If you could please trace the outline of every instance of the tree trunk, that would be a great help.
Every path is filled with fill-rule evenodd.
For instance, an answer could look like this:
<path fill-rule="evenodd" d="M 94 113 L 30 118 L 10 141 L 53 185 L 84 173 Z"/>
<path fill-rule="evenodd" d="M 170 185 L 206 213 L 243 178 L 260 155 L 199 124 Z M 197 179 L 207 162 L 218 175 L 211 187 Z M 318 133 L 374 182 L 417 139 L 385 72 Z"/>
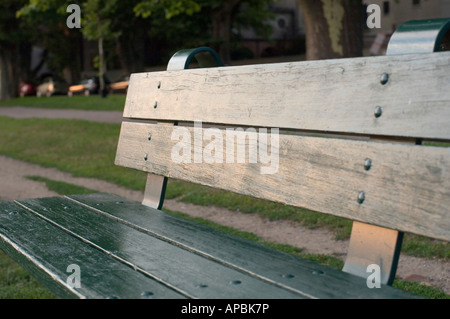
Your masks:
<path fill-rule="evenodd" d="M 298 0 L 304 16 L 306 35 L 306 56 L 308 60 L 328 59 L 333 58 L 353 57 L 362 55 L 363 39 L 363 8 L 361 0 Z"/>
<path fill-rule="evenodd" d="M 99 94 L 100 94 L 102 98 L 106 97 L 106 91 L 104 77 L 106 71 L 104 55 L 103 44 L 103 39 L 101 36 L 98 40 L 99 56 L 99 86 L 100 84 L 99 90 Z"/>
<path fill-rule="evenodd" d="M 13 92 L 13 82 L 14 82 L 13 78 L 14 74 L 12 70 L 11 58 L 8 50 L 3 50 L 0 54 L 0 100 L 8 99 L 16 96 Z"/>
<path fill-rule="evenodd" d="M 21 79 L 29 81 L 30 79 L 31 46 L 28 42 L 26 42 L 22 43 L 17 43 L 2 46 L 0 50 L 0 100 L 10 99 L 18 96 L 18 86 Z"/>
<path fill-rule="evenodd" d="M 224 1 L 222 5 L 212 10 L 211 16 L 212 26 L 212 37 L 215 41 L 215 45 L 217 48 L 218 53 L 222 60 L 225 65 L 229 64 L 231 59 L 231 29 L 234 15 L 242 0 L 231 0 L 227 1 Z"/>
<path fill-rule="evenodd" d="M 125 32 L 119 36 L 116 40 L 116 44 L 122 67 L 125 71 L 125 73 L 129 74 L 139 72 L 143 72 L 144 69 L 146 56 L 145 55 L 145 50 L 147 37 L 145 24 L 137 22 L 136 29 L 131 32 Z"/>
<path fill-rule="evenodd" d="M 72 53 L 72 58 L 71 63 L 69 63 L 70 76 L 69 83 L 78 83 L 81 81 L 82 59 L 83 49 L 84 51 L 83 44 L 83 40 L 81 32 L 73 32 L 64 40 L 70 48 Z"/>

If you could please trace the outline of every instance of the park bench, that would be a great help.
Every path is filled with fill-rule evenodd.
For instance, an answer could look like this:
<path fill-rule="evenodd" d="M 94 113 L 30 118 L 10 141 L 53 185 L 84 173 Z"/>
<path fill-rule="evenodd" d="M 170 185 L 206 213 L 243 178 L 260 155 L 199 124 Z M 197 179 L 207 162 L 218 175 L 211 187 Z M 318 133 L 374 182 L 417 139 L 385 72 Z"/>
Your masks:
<path fill-rule="evenodd" d="M 19 200 L 0 204 L 0 247 L 58 296 L 82 298 L 217 298 L 221 299 L 360 298 L 408 298 L 417 296 L 391 287 L 396 272 L 403 233 L 407 232 L 446 241 L 450 241 L 450 149 L 429 142 L 450 142 L 450 52 L 440 52 L 447 44 L 450 24 L 450 19 L 408 22 L 392 35 L 386 56 L 239 66 L 221 66 L 220 59 L 213 50 L 206 48 L 179 51 L 170 60 L 167 71 L 132 74 L 127 94 L 115 164 L 149 173 L 142 204 L 106 193 Z M 354 220 L 345 267 L 339 270 L 232 235 L 162 211 L 165 190 L 168 178 L 182 180 Z M 199 65 L 195 68 L 188 68 L 193 60 Z"/>

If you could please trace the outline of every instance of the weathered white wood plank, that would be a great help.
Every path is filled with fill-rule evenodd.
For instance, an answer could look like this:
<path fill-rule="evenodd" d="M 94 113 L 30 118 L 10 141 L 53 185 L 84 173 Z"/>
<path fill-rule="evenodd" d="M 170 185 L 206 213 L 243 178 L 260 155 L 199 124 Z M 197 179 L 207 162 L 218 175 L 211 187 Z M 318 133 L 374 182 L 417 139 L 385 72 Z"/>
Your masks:
<path fill-rule="evenodd" d="M 425 138 L 450 139 L 450 126 L 448 122 L 450 115 L 450 52 L 397 56 L 387 56 L 271 64 L 132 74 L 123 117 L 166 120 L 197 121 L 257 127 L 258 126 L 377 135 Z M 390 76 L 386 84 L 381 84 L 380 77 L 384 72 Z M 382 114 L 377 119 L 374 115 L 377 106 L 381 106 Z"/>
<path fill-rule="evenodd" d="M 450 153 L 448 148 L 309 137 L 280 135 L 276 151 L 276 140 L 261 134 L 258 152 L 266 147 L 273 157 L 263 165 L 258 157 L 256 163 L 250 163 L 248 141 L 243 144 L 247 153 L 245 163 L 238 163 L 236 157 L 226 163 L 226 134 L 224 130 L 213 131 L 209 129 L 170 127 L 163 125 L 123 122 L 115 164 L 174 178 L 185 180 L 248 195 L 306 208 L 325 213 L 344 217 L 371 224 L 446 240 L 450 240 L 450 220 L 449 216 L 450 198 Z M 219 141 L 224 140 L 223 164 L 206 155 L 220 154 L 219 146 L 215 149 L 218 153 L 211 152 L 213 139 Z M 178 150 L 180 140 L 189 141 L 192 147 L 185 153 Z M 192 163 L 176 163 L 184 154 Z M 272 167 L 271 174 L 262 174 L 261 167 Z M 365 197 L 362 203 L 357 202 L 360 192 L 364 192 Z M 365 167 L 366 159 L 372 160 L 369 171 Z M 204 135 L 212 132 L 217 135 L 208 138 Z M 202 144 L 197 141 L 203 135 Z M 148 139 L 149 132 L 153 138 Z M 209 159 L 214 163 L 208 164 Z"/>

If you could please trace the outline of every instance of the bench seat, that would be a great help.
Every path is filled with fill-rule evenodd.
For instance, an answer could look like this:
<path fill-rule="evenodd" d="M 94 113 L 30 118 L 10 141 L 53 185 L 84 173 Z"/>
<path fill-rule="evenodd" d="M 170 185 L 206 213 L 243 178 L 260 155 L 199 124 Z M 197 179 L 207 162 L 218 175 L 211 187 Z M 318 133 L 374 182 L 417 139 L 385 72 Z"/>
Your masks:
<path fill-rule="evenodd" d="M 344 298 L 407 298 L 415 296 L 385 285 L 378 289 L 368 289 L 365 279 L 241 238 L 196 223 L 112 194 L 94 193 L 94 194 L 21 200 L 3 205 L 0 214 L 0 247 L 22 261 L 25 268 L 44 283 L 50 290 L 63 297 L 90 298 L 191 298 L 212 299 L 235 298 L 239 299 Z M 68 282 L 68 265 L 80 265 L 80 288 L 74 288 Z"/>

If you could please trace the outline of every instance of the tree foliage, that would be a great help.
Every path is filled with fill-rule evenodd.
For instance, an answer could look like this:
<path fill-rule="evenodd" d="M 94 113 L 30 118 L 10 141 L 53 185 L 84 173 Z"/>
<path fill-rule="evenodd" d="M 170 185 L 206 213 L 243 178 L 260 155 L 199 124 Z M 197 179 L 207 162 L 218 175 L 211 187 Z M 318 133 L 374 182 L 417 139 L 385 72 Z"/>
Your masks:
<path fill-rule="evenodd" d="M 54 70 L 70 67 L 73 75 L 80 73 L 81 62 L 74 58 L 74 53 L 82 38 L 98 42 L 99 57 L 98 61 L 99 73 L 104 73 L 109 52 L 116 51 L 125 72 L 129 73 L 141 71 L 147 63 L 164 63 L 176 50 L 187 47 L 207 45 L 216 49 L 226 64 L 230 62 L 231 51 L 236 35 L 232 30 L 241 28 L 251 27 L 261 36 L 266 37 L 270 35 L 271 29 L 267 22 L 273 15 L 268 8 L 275 0 L 121 0 L 3 0 L 0 4 L 0 68 L 10 70 L 1 74 L 18 74 L 22 77 L 26 68 L 24 60 L 29 59 L 29 51 L 32 44 L 38 43 L 52 53 L 50 64 Z M 309 59 L 328 58 L 359 55 L 361 34 L 360 13 L 362 0 L 297 0 L 304 14 L 307 36 L 307 53 Z M 81 29 L 68 29 L 65 24 L 68 14 L 66 10 L 69 4 L 78 4 L 81 8 Z M 15 93 L 12 88 L 3 88 L 1 92 L 10 91 L 10 95 Z M 0 86 L 4 87 L 5 79 Z"/>
<path fill-rule="evenodd" d="M 50 13 L 60 14 L 60 19 L 67 14 L 66 10 L 67 6 L 72 3 L 79 4 L 82 9 L 82 27 L 81 32 L 86 39 L 99 41 L 99 52 L 101 48 L 101 42 L 110 39 L 115 39 L 119 48 L 119 54 L 126 70 L 135 71 L 137 67 L 142 67 L 143 57 L 137 53 L 127 52 L 127 46 L 143 46 L 130 39 L 135 39 L 137 33 L 142 38 L 153 36 L 165 44 L 182 39 L 193 42 L 194 37 L 205 45 L 210 45 L 215 47 L 227 63 L 230 59 L 231 31 L 233 24 L 254 28 L 260 35 L 267 36 L 270 32 L 270 28 L 264 22 L 271 16 L 267 6 L 275 0 L 231 0 L 227 1 L 217 0 L 131 0 L 127 1 L 109 0 L 29 0 L 25 6 L 19 11 L 18 16 L 27 19 L 37 14 Z M 143 27 L 146 34 L 142 34 L 142 30 L 136 27 Z M 152 29 L 158 25 L 157 32 Z M 133 58 L 139 62 L 133 64 Z"/>
<path fill-rule="evenodd" d="M 143 0 L 136 4 L 133 9 L 137 16 L 140 16 L 144 18 L 148 18 L 153 12 L 163 10 L 167 19 L 169 19 L 175 16 L 182 14 L 192 15 L 195 13 L 200 11 L 201 6 L 198 1 L 190 0 Z"/>

